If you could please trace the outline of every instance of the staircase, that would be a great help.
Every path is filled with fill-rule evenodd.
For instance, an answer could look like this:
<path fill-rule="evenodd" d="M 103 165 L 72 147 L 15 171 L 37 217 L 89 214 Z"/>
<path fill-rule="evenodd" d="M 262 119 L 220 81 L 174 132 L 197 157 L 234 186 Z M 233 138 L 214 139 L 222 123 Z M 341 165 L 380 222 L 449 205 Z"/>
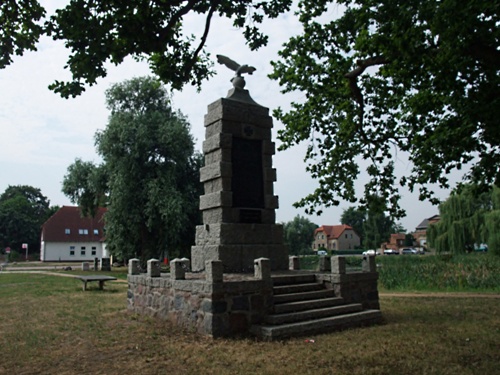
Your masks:
<path fill-rule="evenodd" d="M 316 333 L 324 333 L 352 327 L 375 324 L 381 321 L 382 317 L 379 310 L 363 310 L 362 305 L 357 303 L 345 304 L 343 298 L 335 296 L 334 291 L 326 289 L 324 285 L 317 282 L 314 274 L 300 274 L 296 275 L 273 276 L 274 312 L 266 317 L 262 325 L 252 325 L 250 333 L 267 340 L 271 340 Z"/>

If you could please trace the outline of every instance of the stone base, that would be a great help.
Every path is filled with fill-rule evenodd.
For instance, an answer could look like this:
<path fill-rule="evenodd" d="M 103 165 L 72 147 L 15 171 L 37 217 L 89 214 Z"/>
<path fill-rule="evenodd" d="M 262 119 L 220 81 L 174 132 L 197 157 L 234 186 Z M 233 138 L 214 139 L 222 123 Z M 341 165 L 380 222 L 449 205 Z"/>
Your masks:
<path fill-rule="evenodd" d="M 260 258 L 269 258 L 271 262 L 271 270 L 288 270 L 288 249 L 285 245 L 273 244 L 268 245 L 215 245 L 193 246 L 191 250 L 191 266 L 193 272 L 203 271 L 205 267 L 205 261 L 212 260 L 218 260 L 223 262 L 223 268 L 225 273 L 230 272 L 235 273 L 250 273 L 254 272 L 254 260 Z"/>
<path fill-rule="evenodd" d="M 252 273 L 254 269 L 254 260 L 260 258 L 270 258 L 272 270 L 288 270 L 288 248 L 283 243 L 283 225 L 274 224 L 218 223 L 220 224 L 207 224 L 196 227 L 196 246 L 193 246 L 191 251 L 192 271 L 197 272 L 204 270 L 206 261 L 213 260 L 222 261 L 224 266 L 224 272 L 241 273 Z"/>

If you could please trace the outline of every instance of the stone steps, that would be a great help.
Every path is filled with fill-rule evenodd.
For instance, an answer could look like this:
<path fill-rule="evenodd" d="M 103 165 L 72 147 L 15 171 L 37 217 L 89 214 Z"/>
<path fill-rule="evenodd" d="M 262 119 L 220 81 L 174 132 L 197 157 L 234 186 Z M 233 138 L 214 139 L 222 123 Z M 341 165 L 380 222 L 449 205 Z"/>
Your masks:
<path fill-rule="evenodd" d="M 316 283 L 316 279 L 314 274 L 299 274 L 295 275 L 278 275 L 272 276 L 273 284 L 274 286 L 285 285 L 305 283 Z"/>
<path fill-rule="evenodd" d="M 324 286 L 321 284 L 314 282 L 315 283 L 299 284 L 287 285 L 275 286 L 273 287 L 274 295 L 278 295 L 294 293 L 303 292 L 322 290 L 324 290 Z"/>
<path fill-rule="evenodd" d="M 346 305 L 333 306 L 322 308 L 314 309 L 310 309 L 302 311 L 298 311 L 289 313 L 285 313 L 268 315 L 265 320 L 266 323 L 275 325 L 278 324 L 290 323 L 300 321 L 316 319 L 331 316 L 335 316 L 343 314 L 357 312 L 362 311 L 362 304 L 350 304 Z"/>
<path fill-rule="evenodd" d="M 276 325 L 256 325 L 252 326 L 250 332 L 266 340 L 270 340 L 286 338 L 311 334 L 325 333 L 348 328 L 374 324 L 380 322 L 382 318 L 381 314 L 379 310 L 365 310 L 363 311 L 317 319 L 292 323 Z"/>
<path fill-rule="evenodd" d="M 273 313 L 266 316 L 262 325 L 253 325 L 250 330 L 251 333 L 266 340 L 278 339 L 317 333 L 324 333 L 353 327 L 378 323 L 383 319 L 379 310 L 363 310 L 362 305 L 357 303 L 345 304 L 344 299 L 340 297 L 336 297 L 334 291 L 326 289 L 322 284 L 316 282 L 315 276 L 310 274 L 299 274 L 295 275 L 287 275 L 273 276 L 273 282 L 274 304 Z"/>
<path fill-rule="evenodd" d="M 332 290 L 323 289 L 321 290 L 312 291 L 304 292 L 300 292 L 278 295 L 274 295 L 274 304 L 278 304 L 290 302 L 310 300 L 315 300 L 335 297 L 335 292 Z"/>
<path fill-rule="evenodd" d="M 275 304 L 274 307 L 274 313 L 280 314 L 281 313 L 285 313 L 303 311 L 311 309 L 315 309 L 319 308 L 337 306 L 343 304 L 344 302 L 343 298 L 339 297 L 333 297 L 329 298 L 324 298 L 313 300 L 307 300 L 290 302 Z"/>

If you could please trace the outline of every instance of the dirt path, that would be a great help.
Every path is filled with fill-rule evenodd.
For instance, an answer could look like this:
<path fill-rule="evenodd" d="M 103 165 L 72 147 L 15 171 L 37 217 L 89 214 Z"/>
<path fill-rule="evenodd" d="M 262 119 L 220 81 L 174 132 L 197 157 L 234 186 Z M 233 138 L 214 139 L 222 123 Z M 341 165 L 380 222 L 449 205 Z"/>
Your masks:
<path fill-rule="evenodd" d="M 383 293 L 379 293 L 379 297 L 384 298 L 487 298 L 500 299 L 500 294 L 490 293 L 492 294 L 484 293 L 474 293 L 466 292 L 462 293 L 458 292 L 444 292 L 426 293 L 424 292 L 420 293 L 416 292 L 412 293 L 407 293 L 397 292 L 391 293 L 385 292 Z"/>

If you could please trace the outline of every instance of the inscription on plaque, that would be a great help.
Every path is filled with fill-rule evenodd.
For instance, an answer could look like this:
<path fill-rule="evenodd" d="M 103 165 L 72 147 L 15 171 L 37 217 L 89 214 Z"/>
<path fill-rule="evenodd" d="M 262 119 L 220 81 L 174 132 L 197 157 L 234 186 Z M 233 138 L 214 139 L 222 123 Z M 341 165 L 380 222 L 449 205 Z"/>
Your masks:
<path fill-rule="evenodd" d="M 261 210 L 253 209 L 241 209 L 240 212 L 240 216 L 239 218 L 241 223 L 258 223 L 258 224 L 262 223 L 262 214 Z"/>
<path fill-rule="evenodd" d="M 262 140 L 253 140 L 233 137 L 232 160 L 232 181 L 233 207 L 252 208 L 264 208 L 265 204 L 264 198 L 263 179 L 262 152 Z"/>

